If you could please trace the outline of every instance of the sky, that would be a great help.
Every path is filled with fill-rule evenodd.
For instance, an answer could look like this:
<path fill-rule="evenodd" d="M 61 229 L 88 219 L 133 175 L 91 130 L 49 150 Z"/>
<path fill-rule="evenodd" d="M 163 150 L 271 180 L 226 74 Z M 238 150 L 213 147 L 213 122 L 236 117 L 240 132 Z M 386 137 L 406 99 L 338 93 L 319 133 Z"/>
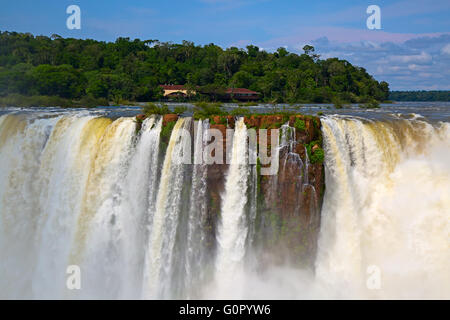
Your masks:
<path fill-rule="evenodd" d="M 368 1 L 350 0 L 189 0 L 129 0 L 125 1 L 99 0 L 0 0 L 0 31 L 30 32 L 36 35 L 47 35 L 58 34 L 64 37 L 85 38 L 107 41 L 113 41 L 118 37 L 138 38 L 142 40 L 153 39 L 178 43 L 185 39 L 201 45 L 214 43 L 225 48 L 232 46 L 243 47 L 252 44 L 268 51 L 273 51 L 282 46 L 292 52 L 301 53 L 305 44 L 313 45 L 322 58 L 337 57 L 363 67 L 379 81 L 388 81 L 391 90 L 450 90 L 450 0 L 393 0 L 389 1 L 373 0 Z M 79 5 L 81 12 L 81 29 L 69 30 L 65 24 L 69 15 L 65 12 L 69 5 Z M 381 13 L 381 29 L 368 29 L 366 22 L 370 15 L 366 12 L 368 5 L 378 5 Z"/>

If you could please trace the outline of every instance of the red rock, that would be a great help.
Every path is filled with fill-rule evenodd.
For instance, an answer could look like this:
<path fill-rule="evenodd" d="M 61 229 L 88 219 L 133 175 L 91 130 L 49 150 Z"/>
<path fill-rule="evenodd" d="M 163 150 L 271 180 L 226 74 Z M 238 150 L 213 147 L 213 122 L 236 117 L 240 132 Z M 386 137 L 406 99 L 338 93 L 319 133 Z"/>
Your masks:
<path fill-rule="evenodd" d="M 319 146 L 316 144 L 312 147 L 311 152 L 314 153 L 318 148 L 319 150 Z"/>
<path fill-rule="evenodd" d="M 249 117 L 245 117 L 244 120 L 245 124 L 249 127 L 254 128 L 260 128 L 261 118 L 262 117 L 253 115 Z"/>
<path fill-rule="evenodd" d="M 234 128 L 235 126 L 235 120 L 234 116 L 228 115 L 226 116 L 227 120 L 227 123 L 229 128 Z"/>
<path fill-rule="evenodd" d="M 269 127 L 273 127 L 274 125 L 278 125 L 280 124 L 282 120 L 282 116 L 276 115 L 263 115 L 265 116 L 261 116 L 261 118 L 260 127 L 269 128 Z"/>
<path fill-rule="evenodd" d="M 136 118 L 138 121 L 142 121 L 146 119 L 146 115 L 144 114 L 138 114 L 136 117 Z"/>
<path fill-rule="evenodd" d="M 216 129 L 220 131 L 221 131 L 224 141 L 226 138 L 226 125 L 222 124 L 214 124 L 210 125 L 211 130 L 212 129 Z"/>
<path fill-rule="evenodd" d="M 163 126 L 170 122 L 177 121 L 178 119 L 178 115 L 176 114 L 167 114 L 163 116 Z"/>
<path fill-rule="evenodd" d="M 217 124 L 221 124 L 222 118 L 221 120 L 221 116 L 213 116 L 212 119 L 213 122 Z"/>

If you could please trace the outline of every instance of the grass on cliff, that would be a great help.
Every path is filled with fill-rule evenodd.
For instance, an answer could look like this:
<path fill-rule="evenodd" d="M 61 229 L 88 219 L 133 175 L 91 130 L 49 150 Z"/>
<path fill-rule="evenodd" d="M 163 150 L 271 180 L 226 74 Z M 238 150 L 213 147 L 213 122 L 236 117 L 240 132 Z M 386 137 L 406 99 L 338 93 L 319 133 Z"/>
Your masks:
<path fill-rule="evenodd" d="M 164 154 L 168 146 L 171 135 L 174 127 L 176 123 L 176 121 L 169 121 L 171 122 L 167 122 L 164 126 L 162 126 L 160 134 L 160 149 L 162 154 Z"/>
<path fill-rule="evenodd" d="M 250 116 L 252 114 L 250 110 L 248 108 L 240 106 L 240 107 L 235 108 L 229 113 L 233 116 Z"/>
<path fill-rule="evenodd" d="M 323 163 L 324 159 L 324 151 L 322 147 L 322 143 L 321 140 L 315 140 L 306 145 L 308 156 L 310 163 L 314 164 L 319 163 Z M 317 147 L 314 152 L 312 150 L 314 146 L 316 146 L 317 144 Z"/>
<path fill-rule="evenodd" d="M 294 123 L 294 126 L 297 130 L 304 131 L 306 130 L 306 125 L 304 120 L 297 118 Z"/>

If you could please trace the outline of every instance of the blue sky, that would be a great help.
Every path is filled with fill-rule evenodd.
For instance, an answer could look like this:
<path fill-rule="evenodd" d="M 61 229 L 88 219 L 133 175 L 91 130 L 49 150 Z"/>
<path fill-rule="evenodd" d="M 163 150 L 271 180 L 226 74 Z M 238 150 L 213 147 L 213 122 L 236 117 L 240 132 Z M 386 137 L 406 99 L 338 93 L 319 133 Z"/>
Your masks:
<path fill-rule="evenodd" d="M 226 47 L 233 46 L 244 47 L 249 44 L 254 44 L 270 52 L 282 46 L 299 53 L 304 44 L 313 44 L 322 58 L 339 57 L 365 68 L 379 80 L 388 81 L 392 90 L 435 89 L 450 90 L 450 0 L 408 0 L 374 1 L 292 0 L 182 0 L 158 1 L 130 0 L 126 1 L 98 0 L 16 0 L 12 1 L 2 0 L 0 15 L 0 30 L 24 32 L 47 35 L 55 33 L 65 37 L 92 38 L 99 40 L 113 41 L 119 36 L 177 42 L 188 40 L 200 44 L 214 43 Z M 66 25 L 66 9 L 71 3 L 81 7 L 81 30 L 67 30 Z M 381 8 L 381 30 L 368 30 L 366 26 L 366 8 L 373 3 Z"/>

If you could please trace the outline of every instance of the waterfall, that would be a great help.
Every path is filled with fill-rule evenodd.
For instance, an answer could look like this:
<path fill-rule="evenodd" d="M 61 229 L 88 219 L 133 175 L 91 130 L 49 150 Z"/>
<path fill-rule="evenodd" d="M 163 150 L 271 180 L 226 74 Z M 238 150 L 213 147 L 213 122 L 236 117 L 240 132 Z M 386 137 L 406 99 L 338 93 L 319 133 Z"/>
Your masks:
<path fill-rule="evenodd" d="M 174 248 L 180 210 L 180 206 L 181 194 L 183 186 L 184 174 L 186 166 L 180 162 L 183 153 L 186 149 L 187 143 L 190 143 L 190 139 L 187 139 L 186 131 L 189 130 L 191 123 L 190 119 L 180 118 L 175 125 L 167 148 L 159 186 L 156 204 L 149 241 L 149 247 L 147 257 L 147 264 L 145 278 L 145 288 L 144 296 L 148 298 L 166 298 L 171 296 L 171 289 L 173 253 Z"/>
<path fill-rule="evenodd" d="M 132 158 L 131 158 L 127 175 L 125 182 L 126 188 L 125 200 L 122 209 L 123 213 L 120 220 L 123 224 L 124 230 L 129 230 L 123 240 L 123 248 L 125 255 L 123 259 L 125 263 L 122 272 L 122 298 L 140 298 L 145 252 L 143 249 L 148 240 L 148 229 L 151 224 L 151 213 L 154 212 L 156 193 L 156 186 L 158 171 L 159 142 L 162 123 L 162 118 L 151 117 L 144 120 L 140 134 L 138 138 Z"/>
<path fill-rule="evenodd" d="M 146 236 L 145 222 L 149 220 L 148 204 L 151 200 L 157 173 L 157 158 L 161 121 L 150 118 L 145 121 L 141 135 L 135 140 L 135 124 L 131 118 L 121 118 L 114 121 L 93 115 L 76 112 L 49 117 L 41 114 L 8 114 L 0 117 L 0 159 L 2 166 L 0 177 L 0 271 L 1 297 L 34 298 L 126 298 L 139 297 L 139 287 L 142 283 L 143 243 Z M 66 286 L 66 267 L 71 264 L 79 265 L 83 273 L 82 292 L 68 292 Z"/>
<path fill-rule="evenodd" d="M 40 166 L 43 149 L 49 138 L 50 133 L 60 118 L 40 119 L 34 119 L 34 123 L 29 123 L 25 117 L 20 115 L 2 115 L 0 119 L 0 161 L 1 165 L 0 176 L 0 286 L 0 298 L 32 298 L 32 281 L 39 247 L 38 242 L 40 235 L 37 230 L 40 225 L 40 216 L 35 214 L 41 208 L 40 194 L 43 193 L 42 187 L 48 184 L 48 177 L 40 177 Z M 50 253 L 57 251 L 50 247 Z M 58 170 L 62 166 L 57 166 L 54 170 Z M 60 156 L 65 156 L 63 149 Z M 49 208 L 49 214 L 53 208 Z"/>
<path fill-rule="evenodd" d="M 332 289 L 336 296 L 346 297 L 395 298 L 441 298 L 450 296 L 450 276 L 449 271 L 450 198 L 448 193 L 450 189 L 450 127 L 448 123 L 430 124 L 421 120 L 368 121 L 351 118 L 329 117 L 322 119 L 325 149 L 326 190 L 322 212 L 322 221 L 316 270 L 318 279 Z M 369 290 L 365 284 L 373 266 L 380 272 L 381 282 L 379 290 Z"/>
<path fill-rule="evenodd" d="M 80 212 L 77 220 L 75 234 L 69 262 L 74 265 L 78 265 L 84 270 L 85 286 L 83 290 L 83 296 L 94 297 L 99 296 L 111 298 L 118 298 L 123 286 L 121 280 L 127 253 L 125 247 L 132 231 L 124 226 L 126 215 L 130 215 L 127 205 L 127 176 L 133 145 L 133 138 L 135 130 L 135 122 L 129 118 L 119 118 L 110 124 L 106 129 L 103 135 L 96 145 L 96 156 L 91 163 Z"/>
<path fill-rule="evenodd" d="M 187 297 L 199 297 L 200 284 L 205 280 L 205 270 L 208 263 L 206 253 L 206 235 L 207 201 L 206 197 L 207 185 L 207 166 L 203 160 L 203 151 L 208 141 L 209 135 L 208 136 L 209 122 L 206 120 L 204 121 L 200 120 L 196 123 L 196 129 L 194 149 L 194 165 L 192 179 L 192 187 L 190 197 L 190 205 L 187 230 L 185 268 L 185 287 L 187 291 Z"/>
<path fill-rule="evenodd" d="M 96 156 L 96 148 L 100 137 L 111 123 L 110 119 L 71 116 L 59 118 L 41 154 L 37 181 L 40 189 L 39 200 L 39 212 L 43 213 L 39 217 L 36 242 L 38 246 L 36 267 L 33 284 L 33 292 L 35 296 L 44 295 L 49 298 L 55 298 L 60 296 L 65 288 L 61 284 L 65 276 L 65 267 L 68 263 L 72 240 L 76 233 L 77 218 L 82 208 L 85 188 L 89 177 L 89 171 L 85 169 L 90 167 Z M 60 281 L 51 281 L 56 273 Z"/>
<path fill-rule="evenodd" d="M 0 299 L 86 299 L 325 298 L 450 298 L 450 292 L 450 196 L 450 125 L 446 122 L 430 122 L 420 117 L 374 120 L 345 116 L 326 116 L 321 118 L 325 157 L 325 189 L 321 214 L 316 211 L 320 206 L 323 167 L 313 159 L 309 144 L 298 141 L 310 133 L 285 125 L 281 126 L 281 145 L 275 149 L 277 174 L 272 176 L 258 176 L 258 166 L 248 160 L 257 157 L 257 150 L 248 144 L 247 139 L 252 133 L 241 117 L 228 123 L 235 133 L 226 137 L 231 164 L 209 167 L 203 160 L 203 150 L 212 143 L 207 129 L 214 126 L 213 121 L 182 118 L 170 123 L 171 117 L 153 116 L 145 118 L 139 131 L 134 117 L 106 118 L 102 112 L 69 110 L 48 112 L 33 109 L 4 113 L 0 118 Z M 81 290 L 70 290 L 67 286 L 67 266 L 79 266 L 81 274 Z M 315 260 L 304 264 L 295 259 L 316 246 L 318 225 L 320 229 Z M 315 235 L 314 241 L 302 243 L 303 237 Z"/>
<path fill-rule="evenodd" d="M 218 293 L 224 297 L 238 297 L 242 294 L 240 284 L 241 284 L 235 276 L 241 273 L 242 261 L 245 254 L 245 249 L 248 227 L 246 224 L 245 207 L 247 200 L 248 174 L 248 156 L 247 129 L 243 118 L 239 118 L 235 125 L 231 155 L 231 161 L 225 184 L 225 192 L 222 198 L 221 218 L 217 236 L 218 250 L 216 264 L 216 278 L 218 285 Z"/>
<path fill-rule="evenodd" d="M 252 248 L 255 239 L 256 233 L 256 220 L 258 208 L 258 173 L 257 164 L 251 164 L 257 162 L 258 155 L 257 144 L 249 144 L 249 159 L 253 158 L 254 160 L 252 163 L 250 160 L 249 177 L 250 175 L 249 182 L 248 195 L 249 207 L 248 220 L 247 224 L 249 228 L 248 229 L 247 247 Z M 256 141 L 256 134 L 255 139 Z"/>

